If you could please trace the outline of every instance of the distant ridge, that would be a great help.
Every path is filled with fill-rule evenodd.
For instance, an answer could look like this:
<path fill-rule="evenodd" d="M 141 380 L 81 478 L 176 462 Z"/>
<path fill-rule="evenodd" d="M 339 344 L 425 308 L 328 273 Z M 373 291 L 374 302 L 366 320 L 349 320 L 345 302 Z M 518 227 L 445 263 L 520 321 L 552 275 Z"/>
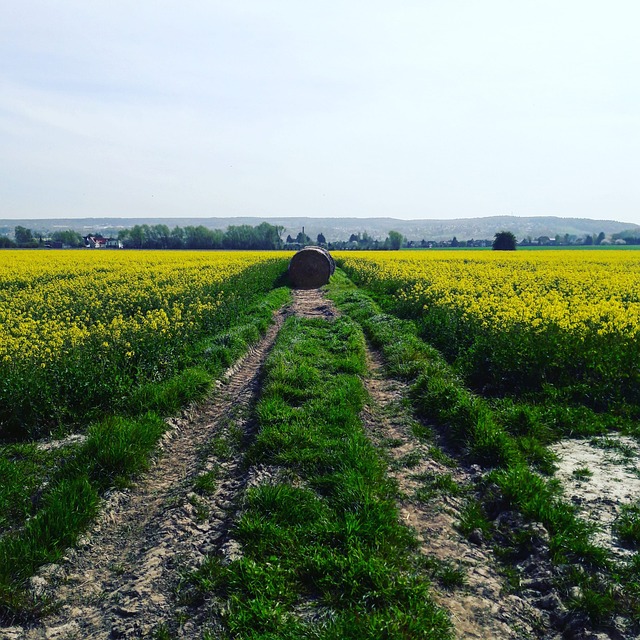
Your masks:
<path fill-rule="evenodd" d="M 0 235 L 12 234 L 15 226 L 20 225 L 37 232 L 48 233 L 58 230 L 72 229 L 81 233 L 100 232 L 106 235 L 116 235 L 119 230 L 132 227 L 137 224 L 166 224 L 169 228 L 202 225 L 208 228 L 225 230 L 228 226 L 246 224 L 254 226 L 264 222 L 285 227 L 284 236 L 291 235 L 295 237 L 302 228 L 314 240 L 319 233 L 323 233 L 328 241 L 347 240 L 351 234 L 366 232 L 374 239 L 384 239 L 390 230 L 397 230 L 410 240 L 446 240 L 456 237 L 460 240 L 493 238 L 496 232 L 504 230 L 511 231 L 519 239 L 570 234 L 579 237 L 604 232 L 607 236 L 628 230 L 640 232 L 640 225 L 609 220 L 595 220 L 584 218 L 506 216 L 498 216 L 444 220 L 405 220 L 393 218 L 247 217 L 211 217 L 169 218 L 113 217 L 0 220 Z"/>

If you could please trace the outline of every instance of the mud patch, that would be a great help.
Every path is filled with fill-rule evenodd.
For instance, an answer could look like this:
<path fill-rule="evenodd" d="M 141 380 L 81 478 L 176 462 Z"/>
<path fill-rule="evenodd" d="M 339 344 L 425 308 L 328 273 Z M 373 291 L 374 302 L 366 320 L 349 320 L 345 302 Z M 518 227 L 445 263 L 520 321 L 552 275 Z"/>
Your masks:
<path fill-rule="evenodd" d="M 634 553 L 620 545 L 612 530 L 612 525 L 620 513 L 621 506 L 635 502 L 640 496 L 640 446 L 635 439 L 617 434 L 610 434 L 606 436 L 588 439 L 568 439 L 551 446 L 550 449 L 558 456 L 556 477 L 562 484 L 566 496 L 578 509 L 580 516 L 598 527 L 592 539 L 597 545 L 605 547 L 620 557 Z"/>
<path fill-rule="evenodd" d="M 332 301 L 326 298 L 322 289 L 310 289 L 306 290 L 293 290 L 293 301 L 291 307 L 291 312 L 297 316 L 305 318 L 318 318 L 331 319 L 337 316 L 338 312 Z"/>

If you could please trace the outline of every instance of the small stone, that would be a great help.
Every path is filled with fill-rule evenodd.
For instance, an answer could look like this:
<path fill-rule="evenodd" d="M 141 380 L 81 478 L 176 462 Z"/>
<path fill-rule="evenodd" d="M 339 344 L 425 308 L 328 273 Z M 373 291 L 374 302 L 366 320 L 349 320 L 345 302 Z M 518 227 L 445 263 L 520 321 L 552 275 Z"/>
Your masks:
<path fill-rule="evenodd" d="M 583 594 L 582 588 L 578 586 L 574 586 L 569 590 L 569 594 L 572 599 L 577 600 L 581 599 Z"/>
<path fill-rule="evenodd" d="M 48 628 L 45 633 L 46 640 L 62 640 L 67 638 L 76 636 L 79 631 L 79 626 L 77 622 L 74 621 L 69 623 L 54 627 Z"/>
<path fill-rule="evenodd" d="M 551 611 L 555 611 L 564 609 L 564 605 L 557 594 L 558 593 L 552 592 L 537 600 L 537 604 L 540 608 Z"/>
<path fill-rule="evenodd" d="M 468 537 L 469 541 L 478 546 L 482 546 L 484 543 L 484 537 L 481 529 L 477 528 L 470 532 Z"/>
<path fill-rule="evenodd" d="M 584 638 L 584 632 L 589 626 L 590 622 L 587 613 L 574 612 L 568 614 L 562 619 L 563 625 L 563 629 L 565 637 L 574 640 L 578 640 Z"/>
<path fill-rule="evenodd" d="M 47 579 L 60 578 L 64 574 L 64 570 L 59 564 L 50 563 L 40 567 L 38 574 Z"/>
<path fill-rule="evenodd" d="M 549 581 L 543 579 L 537 578 L 533 578 L 531 579 L 526 579 L 521 582 L 521 586 L 526 589 L 536 591 L 542 594 L 546 594 L 550 591 L 552 587 Z"/>
<path fill-rule="evenodd" d="M 47 590 L 48 584 L 47 580 L 45 578 L 35 575 L 37 576 L 32 576 L 29 580 L 29 589 L 32 594 L 35 598 L 40 598 L 44 596 Z"/>
<path fill-rule="evenodd" d="M 122 605 L 114 607 L 113 612 L 122 617 L 131 617 L 137 615 L 139 612 L 138 607 L 132 604 L 127 605 Z"/>
<path fill-rule="evenodd" d="M 89 546 L 90 544 L 90 539 L 86 536 L 79 536 L 77 540 L 76 546 L 79 548 L 85 548 Z"/>

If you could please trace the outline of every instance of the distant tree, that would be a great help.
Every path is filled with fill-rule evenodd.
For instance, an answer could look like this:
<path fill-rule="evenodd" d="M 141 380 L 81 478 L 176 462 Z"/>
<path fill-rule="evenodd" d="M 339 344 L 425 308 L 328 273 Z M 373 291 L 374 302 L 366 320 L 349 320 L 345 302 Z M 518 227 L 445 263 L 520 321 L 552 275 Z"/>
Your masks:
<path fill-rule="evenodd" d="M 169 235 L 168 242 L 168 248 L 173 249 L 183 249 L 185 242 L 185 233 L 183 229 L 179 226 L 175 226 L 171 231 Z"/>
<path fill-rule="evenodd" d="M 14 248 L 16 247 L 16 243 L 14 242 L 9 238 L 5 236 L 0 236 L 0 248 Z"/>
<path fill-rule="evenodd" d="M 317 236 L 317 243 L 318 245 L 322 245 L 326 244 L 326 239 L 323 233 L 319 233 Z"/>
<path fill-rule="evenodd" d="M 259 250 L 280 249 L 282 245 L 281 234 L 284 230 L 284 227 L 272 225 L 266 222 L 263 222 L 253 229 L 253 237 L 248 248 Z"/>
<path fill-rule="evenodd" d="M 293 244 L 295 241 L 293 237 L 289 234 L 286 239 L 286 244 Z"/>
<path fill-rule="evenodd" d="M 75 248 L 83 246 L 84 242 L 83 238 L 78 232 L 71 230 L 64 231 L 57 231 L 51 234 L 51 240 L 55 242 L 59 242 L 70 247 Z"/>
<path fill-rule="evenodd" d="M 601 231 L 598 235 L 596 239 L 595 238 L 595 243 L 596 245 L 600 245 L 605 238 L 606 237 L 604 232 Z"/>
<path fill-rule="evenodd" d="M 452 239 L 451 243 L 451 247 L 459 247 L 460 245 L 460 243 L 455 236 Z"/>
<path fill-rule="evenodd" d="M 185 248 L 190 249 L 217 249 L 222 248 L 223 233 L 219 230 L 212 230 L 207 228 L 202 225 L 198 225 L 197 227 L 191 226 L 184 227 L 185 239 Z"/>
<path fill-rule="evenodd" d="M 369 249 L 374 246 L 374 242 L 373 238 L 369 235 L 367 231 L 364 231 L 361 235 L 358 241 L 358 249 Z"/>
<path fill-rule="evenodd" d="M 302 232 L 299 232 L 296 238 L 296 242 L 301 245 L 305 246 L 311 244 L 311 238 L 305 233 L 301 231 Z"/>
<path fill-rule="evenodd" d="M 594 238 L 592 235 L 588 234 L 587 236 L 586 234 L 584 241 L 584 245 L 588 246 L 592 246 L 594 243 Z"/>
<path fill-rule="evenodd" d="M 22 226 L 16 226 L 14 230 L 15 240 L 18 245 L 22 245 L 29 244 L 34 242 L 34 240 L 31 229 L 28 229 Z"/>
<path fill-rule="evenodd" d="M 515 235 L 511 232 L 507 231 L 502 231 L 495 234 L 494 239 L 492 246 L 493 250 L 511 251 L 516 250 L 516 245 L 517 243 Z"/>
<path fill-rule="evenodd" d="M 398 250 L 402 247 L 403 238 L 402 234 L 396 231 L 392 230 L 388 233 L 389 248 L 392 250 Z"/>
<path fill-rule="evenodd" d="M 349 240 L 350 243 L 356 242 L 356 243 L 360 241 L 360 235 L 359 233 L 357 234 L 351 234 Z"/>

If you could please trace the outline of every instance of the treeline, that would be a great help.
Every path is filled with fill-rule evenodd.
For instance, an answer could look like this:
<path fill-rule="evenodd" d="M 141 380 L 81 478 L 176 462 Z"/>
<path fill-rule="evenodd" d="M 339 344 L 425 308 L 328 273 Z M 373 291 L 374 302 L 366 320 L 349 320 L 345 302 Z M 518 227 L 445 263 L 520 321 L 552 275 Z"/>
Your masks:
<path fill-rule="evenodd" d="M 398 232 L 393 230 L 389 232 L 388 237 L 384 240 L 373 239 L 366 231 L 362 233 L 351 234 L 349 240 L 343 241 L 339 241 L 327 242 L 323 233 L 318 234 L 315 242 L 307 235 L 303 232 L 298 233 L 296 239 L 289 235 L 286 240 L 284 247 L 286 249 L 298 249 L 310 245 L 316 245 L 325 247 L 331 250 L 399 250 L 403 245 L 405 238 Z"/>
<path fill-rule="evenodd" d="M 14 229 L 14 240 L 6 236 L 0 236 L 0 248 L 39 248 L 49 246 L 53 243 L 57 243 L 68 247 L 75 248 L 84 246 L 84 238 L 78 233 L 71 230 L 57 231 L 46 237 L 43 233 L 33 231 L 22 226 L 16 226 Z"/>
<path fill-rule="evenodd" d="M 226 231 L 215 229 L 209 229 L 201 225 L 197 226 L 174 227 L 171 231 L 167 225 L 136 225 L 129 229 L 121 230 L 118 234 L 118 239 L 123 243 L 124 248 L 141 249 L 241 249 L 258 250 L 279 249 L 284 246 L 280 235 L 285 229 L 265 222 L 255 227 L 248 225 L 229 226 Z"/>

